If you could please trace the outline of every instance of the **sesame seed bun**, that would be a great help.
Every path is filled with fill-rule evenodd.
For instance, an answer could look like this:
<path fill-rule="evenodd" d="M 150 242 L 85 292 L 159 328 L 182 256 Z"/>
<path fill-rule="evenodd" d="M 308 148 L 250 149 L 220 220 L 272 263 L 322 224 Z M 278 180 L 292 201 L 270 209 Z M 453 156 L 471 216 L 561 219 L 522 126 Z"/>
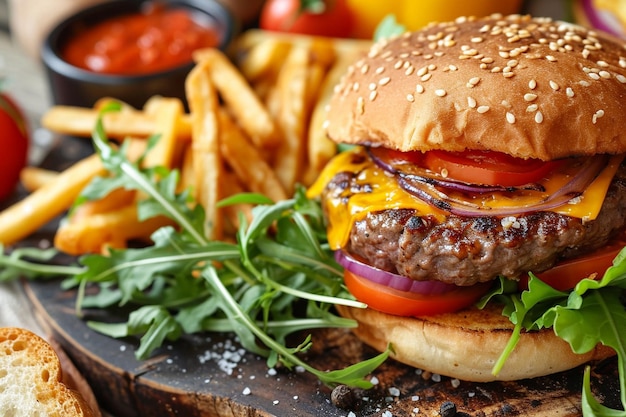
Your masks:
<path fill-rule="evenodd" d="M 427 317 L 411 318 L 390 315 L 373 310 L 336 306 L 342 316 L 356 320 L 360 325 L 353 330 L 357 337 L 377 350 L 383 351 L 390 342 L 393 348 L 392 357 L 400 362 L 438 374 L 473 382 L 510 381 L 547 375 L 571 369 L 590 361 L 605 359 L 616 354 L 613 350 L 600 344 L 585 354 L 574 354 L 568 343 L 557 337 L 551 329 L 521 333 L 519 342 L 497 375 L 492 375 L 492 369 L 509 340 L 513 327 L 509 319 L 501 314 L 501 307 L 489 303 L 482 311 L 472 307 L 456 313 L 449 313 Z"/>
<path fill-rule="evenodd" d="M 499 151 L 516 157 L 549 160 L 565 157 L 605 153 L 614 154 L 626 152 L 626 132 L 621 125 L 626 116 L 626 51 L 623 44 L 613 38 L 573 24 L 526 16 L 513 15 L 505 17 L 494 16 L 481 19 L 461 18 L 454 22 L 431 25 L 422 30 L 376 43 L 367 55 L 350 67 L 329 103 L 327 134 L 336 142 L 381 146 L 402 151 L 439 149 L 453 151 L 469 149 Z"/>

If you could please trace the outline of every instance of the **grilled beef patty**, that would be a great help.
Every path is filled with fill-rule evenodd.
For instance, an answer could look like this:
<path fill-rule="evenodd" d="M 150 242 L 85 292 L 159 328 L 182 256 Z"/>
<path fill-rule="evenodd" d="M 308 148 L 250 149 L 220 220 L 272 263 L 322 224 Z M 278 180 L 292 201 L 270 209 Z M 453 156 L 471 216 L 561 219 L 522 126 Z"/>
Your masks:
<path fill-rule="evenodd" d="M 612 182 L 598 217 L 585 223 L 580 219 L 550 212 L 538 212 L 512 217 L 502 218 L 490 216 L 480 217 L 462 217 L 450 214 L 444 222 L 438 222 L 432 217 L 418 217 L 413 209 L 391 209 L 369 214 L 366 218 L 355 223 L 351 231 L 346 251 L 361 258 L 370 265 L 418 280 L 435 280 L 458 285 L 469 285 L 492 280 L 501 274 L 513 280 L 530 271 L 537 273 L 550 268 L 559 260 L 575 256 L 603 246 L 626 224 L 626 163 L 622 163 Z M 326 187 L 325 194 L 334 194 L 353 186 L 351 173 L 339 173 Z"/>

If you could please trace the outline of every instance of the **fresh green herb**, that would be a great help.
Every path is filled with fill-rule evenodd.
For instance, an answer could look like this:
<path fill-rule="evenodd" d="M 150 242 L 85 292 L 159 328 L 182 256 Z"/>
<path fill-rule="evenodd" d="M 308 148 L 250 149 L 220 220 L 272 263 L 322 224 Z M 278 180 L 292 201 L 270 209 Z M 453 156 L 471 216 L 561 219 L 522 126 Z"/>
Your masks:
<path fill-rule="evenodd" d="M 383 18 L 376 28 L 373 35 L 374 42 L 382 39 L 400 35 L 406 31 L 406 27 L 398 22 L 395 15 L 389 14 Z"/>
<path fill-rule="evenodd" d="M 202 208 L 192 204 L 188 193 L 175 193 L 179 173 L 162 168 L 144 169 L 125 158 L 125 144 L 118 149 L 109 145 L 100 120 L 93 134 L 93 143 L 110 175 L 92 182 L 79 201 L 100 197 L 119 187 L 139 190 L 148 197 L 138 205 L 139 219 L 163 214 L 174 220 L 179 227 L 164 227 L 154 232 L 152 246 L 134 249 L 112 250 L 106 255 L 89 255 L 81 257 L 76 266 L 63 266 L 46 263 L 55 252 L 17 249 L 0 257 L 0 279 L 6 280 L 20 276 L 36 277 L 63 276 L 62 288 L 78 287 L 76 306 L 78 315 L 85 308 L 133 307 L 127 321 L 120 323 L 87 322 L 92 329 L 112 337 L 137 336 L 141 339 L 135 356 L 144 360 L 167 340 L 175 340 L 184 334 L 206 331 L 234 332 L 246 350 L 265 356 L 270 367 L 279 363 L 289 368 L 297 365 L 312 373 L 328 386 L 343 384 L 368 389 L 373 385 L 365 378 L 389 356 L 389 349 L 375 357 L 340 370 L 328 372 L 316 369 L 301 359 L 299 353 L 307 351 L 313 343 L 310 334 L 296 347 L 287 347 L 287 337 L 318 328 L 350 328 L 357 324 L 333 313 L 332 306 L 337 304 L 363 308 L 363 304 L 354 300 L 343 285 L 341 268 L 335 261 L 327 244 L 322 211 L 318 203 L 307 198 L 303 189 L 299 189 L 292 199 L 273 204 L 266 197 L 255 194 L 239 195 L 224 201 L 222 205 L 246 202 L 254 204 L 250 225 L 242 215 L 237 243 L 209 241 L 203 236 L 204 216 Z M 87 285 L 98 285 L 97 295 L 86 295 Z"/>
<path fill-rule="evenodd" d="M 600 281 L 588 278 L 579 282 L 571 292 L 556 291 L 531 273 L 527 290 L 519 294 L 510 289 L 507 280 L 501 278 L 501 285 L 481 301 L 482 305 L 494 298 L 505 304 L 504 312 L 515 325 L 515 329 L 507 347 L 492 371 L 497 374 L 517 343 L 522 329 L 533 330 L 552 328 L 556 335 L 569 343 L 573 351 L 581 354 L 591 351 L 597 344 L 601 343 L 614 349 L 617 354 L 622 408 L 626 409 L 626 311 L 623 298 L 626 287 L 626 248 L 620 252 Z M 626 416 L 626 411 L 611 409 L 599 403 L 591 392 L 589 369 L 587 367 L 583 381 L 582 408 L 585 417 Z"/>

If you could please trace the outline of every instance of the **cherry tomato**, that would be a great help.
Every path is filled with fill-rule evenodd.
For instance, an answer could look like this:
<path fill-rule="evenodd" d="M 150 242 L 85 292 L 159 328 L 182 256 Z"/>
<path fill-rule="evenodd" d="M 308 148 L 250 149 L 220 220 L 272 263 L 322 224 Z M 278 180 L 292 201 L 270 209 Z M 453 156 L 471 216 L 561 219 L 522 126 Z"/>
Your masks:
<path fill-rule="evenodd" d="M 262 8 L 259 23 L 260 28 L 265 30 L 331 37 L 349 37 L 352 31 L 353 23 L 353 18 L 345 0 L 268 0 Z"/>
<path fill-rule="evenodd" d="M 457 311 L 473 304 L 489 289 L 491 283 L 480 284 L 456 289 L 445 293 L 425 295 L 397 290 L 371 281 L 361 277 L 347 270 L 344 270 L 344 280 L 348 289 L 356 299 L 367 304 L 369 308 L 389 314 L 401 316 L 417 316 L 432 315 Z"/>
<path fill-rule="evenodd" d="M 29 144 L 28 135 L 25 119 L 21 111 L 11 98 L 5 94 L 0 94 L 0 149 L 3 149 L 0 153 L 0 200 L 7 198 L 13 191 L 19 180 L 20 171 L 26 164 Z"/>
<path fill-rule="evenodd" d="M 575 287 L 578 282 L 595 274 L 596 279 L 601 279 L 607 269 L 611 266 L 614 259 L 626 244 L 626 242 L 618 242 L 590 253 L 581 257 L 564 261 L 559 263 L 552 268 L 541 273 L 535 274 L 538 278 L 555 289 L 561 291 L 568 291 Z M 519 282 L 518 286 L 520 290 L 524 290 L 528 289 L 528 277 L 526 277 Z"/>
<path fill-rule="evenodd" d="M 547 174 L 562 165 L 563 161 L 543 161 L 536 159 L 526 159 L 516 158 L 506 154 L 492 151 L 469 151 L 461 152 L 430 151 L 424 154 L 425 166 L 432 171 L 440 173 L 445 170 L 449 178 L 468 183 L 490 185 L 513 186 L 523 185 L 541 180 Z"/>

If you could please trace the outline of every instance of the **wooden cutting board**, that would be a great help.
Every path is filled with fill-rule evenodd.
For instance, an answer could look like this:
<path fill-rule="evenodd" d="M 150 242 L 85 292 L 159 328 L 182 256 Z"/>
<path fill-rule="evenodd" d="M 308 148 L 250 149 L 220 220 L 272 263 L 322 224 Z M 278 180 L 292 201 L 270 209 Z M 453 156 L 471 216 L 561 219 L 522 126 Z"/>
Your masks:
<path fill-rule="evenodd" d="M 324 416 L 333 417 L 347 416 L 351 410 L 357 416 L 385 416 L 384 411 L 389 411 L 388 416 L 438 415 L 441 405 L 451 400 L 459 411 L 475 416 L 578 416 L 583 369 L 579 368 L 552 376 L 514 382 L 480 383 L 453 380 L 447 377 L 435 378 L 392 360 L 388 361 L 372 375 L 380 381 L 375 388 L 367 392 L 354 390 L 356 399 L 342 409 L 331 402 L 331 390 L 321 384 L 311 374 L 284 369 L 268 369 L 263 358 L 244 352 L 231 334 L 209 334 L 186 337 L 175 343 L 167 344 L 145 362 L 134 359 L 135 339 L 116 340 L 93 332 L 74 313 L 75 294 L 71 291 L 61 291 L 58 281 L 26 282 L 25 289 L 37 313 L 89 382 L 103 408 L 118 417 L 137 416 Z M 320 368 L 337 369 L 377 354 L 346 330 L 325 330 L 314 333 L 314 345 L 306 360 Z M 595 365 L 593 386 L 599 389 L 602 400 L 615 408 L 620 403 L 616 360 L 611 359 Z M 84 319 L 115 320 L 115 313 L 92 310 Z"/>
<path fill-rule="evenodd" d="M 115 321 L 117 313 L 110 311 L 89 311 L 83 320 L 76 317 L 74 309 L 75 293 L 61 290 L 59 281 L 25 282 L 24 287 L 36 313 L 86 378 L 103 408 L 117 417 L 143 416 L 212 416 L 225 417 L 256 416 L 320 416 L 335 417 L 352 416 L 361 417 L 436 416 L 446 401 L 452 401 L 459 411 L 474 416 L 578 416 L 583 368 L 579 368 L 552 376 L 507 383 L 474 383 L 446 378 L 434 378 L 390 359 L 372 375 L 380 381 L 371 391 L 354 393 L 355 399 L 342 408 L 335 406 L 331 400 L 331 390 L 319 383 L 315 377 L 307 373 L 282 369 L 268 369 L 264 359 L 241 350 L 234 337 L 228 334 L 208 334 L 189 336 L 165 346 L 146 361 L 137 361 L 133 353 L 139 341 L 132 339 L 116 340 L 97 333 L 86 326 L 85 319 Z M 313 334 L 313 347 L 306 360 L 320 369 L 337 369 L 373 356 L 377 353 L 356 339 L 349 330 L 321 330 Z M 617 408 L 620 402 L 616 359 L 609 359 L 593 366 L 593 385 L 604 404 Z M 66 138 L 57 142 L 44 163 L 44 167 L 61 169 L 72 161 L 90 152 L 88 141 Z M 23 243 L 32 246 L 52 237 L 55 227 L 54 222 Z"/>

